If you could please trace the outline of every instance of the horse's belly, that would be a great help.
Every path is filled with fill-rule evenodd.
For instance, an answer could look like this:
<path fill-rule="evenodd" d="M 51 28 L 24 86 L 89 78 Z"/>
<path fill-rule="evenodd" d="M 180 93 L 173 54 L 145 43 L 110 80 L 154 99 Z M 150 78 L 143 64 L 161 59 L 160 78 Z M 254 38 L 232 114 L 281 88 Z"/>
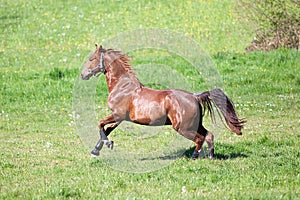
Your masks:
<path fill-rule="evenodd" d="M 145 103 L 138 102 L 134 102 L 134 106 L 131 107 L 129 115 L 130 119 L 130 121 L 141 124 L 145 125 L 149 125 L 158 126 L 166 124 L 167 119 L 167 115 L 166 112 L 161 104 L 156 102 L 149 102 L 149 101 Z"/>

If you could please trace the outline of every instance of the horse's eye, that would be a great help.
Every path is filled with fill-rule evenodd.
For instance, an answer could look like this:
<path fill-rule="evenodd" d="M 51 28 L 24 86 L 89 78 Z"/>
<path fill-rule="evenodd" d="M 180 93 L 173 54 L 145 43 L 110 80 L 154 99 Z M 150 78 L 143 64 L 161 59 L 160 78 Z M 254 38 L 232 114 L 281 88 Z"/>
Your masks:
<path fill-rule="evenodd" d="M 92 61 L 96 59 L 97 58 L 93 56 L 89 58 L 89 61 Z"/>

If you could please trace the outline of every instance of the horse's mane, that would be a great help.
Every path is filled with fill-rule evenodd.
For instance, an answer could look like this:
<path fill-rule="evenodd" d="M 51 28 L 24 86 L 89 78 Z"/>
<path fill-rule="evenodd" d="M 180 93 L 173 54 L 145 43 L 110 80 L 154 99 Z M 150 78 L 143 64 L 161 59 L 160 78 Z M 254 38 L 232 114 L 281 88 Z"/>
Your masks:
<path fill-rule="evenodd" d="M 111 58 L 113 62 L 112 61 L 111 65 L 117 64 L 123 67 L 129 76 L 132 80 L 137 81 L 142 87 L 142 85 L 137 77 L 136 73 L 134 71 L 131 67 L 130 61 L 132 60 L 125 54 L 121 51 L 112 49 L 107 49 L 106 52 Z"/>

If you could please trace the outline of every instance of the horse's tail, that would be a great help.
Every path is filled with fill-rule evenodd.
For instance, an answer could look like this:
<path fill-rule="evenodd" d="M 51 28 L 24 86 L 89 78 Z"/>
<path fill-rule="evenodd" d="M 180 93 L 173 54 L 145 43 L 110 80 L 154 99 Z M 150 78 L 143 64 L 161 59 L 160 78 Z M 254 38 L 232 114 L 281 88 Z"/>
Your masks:
<path fill-rule="evenodd" d="M 198 101 L 202 106 L 203 110 L 203 115 L 205 114 L 205 110 L 207 109 L 212 118 L 213 121 L 214 119 L 214 110 L 212 106 L 212 102 L 214 103 L 219 110 L 218 110 L 217 110 L 220 116 L 219 109 L 220 110 L 225 119 L 226 123 L 231 131 L 237 133 L 235 134 L 240 135 L 242 134 L 241 130 L 243 126 L 246 121 L 245 119 L 240 119 L 237 115 L 234 106 L 232 102 L 228 97 L 221 89 L 218 88 L 211 91 L 207 91 L 199 94 L 194 95 Z"/>

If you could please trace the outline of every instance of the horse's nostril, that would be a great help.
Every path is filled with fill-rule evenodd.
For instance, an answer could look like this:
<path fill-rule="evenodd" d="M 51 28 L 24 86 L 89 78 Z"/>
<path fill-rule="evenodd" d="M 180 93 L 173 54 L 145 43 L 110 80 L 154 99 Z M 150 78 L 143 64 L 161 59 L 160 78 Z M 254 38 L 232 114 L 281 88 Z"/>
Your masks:
<path fill-rule="evenodd" d="M 87 80 L 91 77 L 90 76 L 83 73 L 81 74 L 80 75 L 83 80 Z"/>

